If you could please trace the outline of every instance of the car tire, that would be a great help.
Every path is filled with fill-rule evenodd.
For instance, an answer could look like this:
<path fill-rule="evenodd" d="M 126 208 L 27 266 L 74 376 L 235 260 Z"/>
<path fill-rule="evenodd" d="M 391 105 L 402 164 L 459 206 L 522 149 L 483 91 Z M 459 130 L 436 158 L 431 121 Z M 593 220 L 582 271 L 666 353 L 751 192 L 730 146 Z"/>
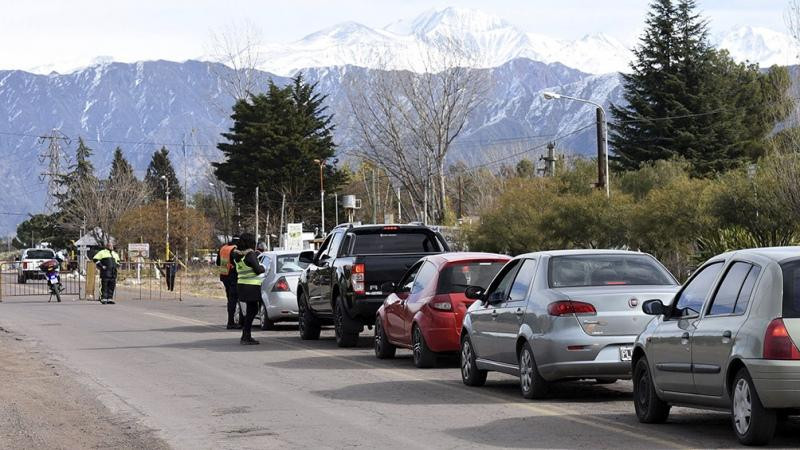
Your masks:
<path fill-rule="evenodd" d="M 320 336 L 321 327 L 308 306 L 307 294 L 303 293 L 298 300 L 298 329 L 302 340 L 318 340 Z"/>
<path fill-rule="evenodd" d="M 419 326 L 415 325 L 412 328 L 412 343 L 413 359 L 414 365 L 418 368 L 430 368 L 435 366 L 437 354 L 428 347 L 423 334 Z"/>
<path fill-rule="evenodd" d="M 543 398 L 547 395 L 549 388 L 547 381 L 540 374 L 534 357 L 532 349 L 529 343 L 525 342 L 519 354 L 519 365 L 520 387 L 523 398 L 530 399 L 539 399 Z"/>
<path fill-rule="evenodd" d="M 484 385 L 487 379 L 488 371 L 479 369 L 477 367 L 475 350 L 467 333 L 463 332 L 464 335 L 461 340 L 460 359 L 460 364 L 462 381 L 465 385 L 478 387 Z"/>
<path fill-rule="evenodd" d="M 243 326 L 244 320 L 244 313 L 241 302 L 237 302 L 236 304 L 236 308 L 234 314 L 234 324 L 237 328 L 241 328 Z"/>
<path fill-rule="evenodd" d="M 259 314 L 261 318 L 261 329 L 267 331 L 275 329 L 275 322 L 269 319 L 266 309 L 265 305 L 262 303 L 260 307 L 260 311 Z"/>
<path fill-rule="evenodd" d="M 396 351 L 396 346 L 390 343 L 382 324 L 380 316 L 377 316 L 374 328 L 374 348 L 375 354 L 378 359 L 389 359 L 394 358 Z"/>
<path fill-rule="evenodd" d="M 642 423 L 662 423 L 666 421 L 669 415 L 671 406 L 659 398 L 656 391 L 646 357 L 641 357 L 636 364 L 633 375 L 633 394 L 635 410 L 638 420 Z"/>
<path fill-rule="evenodd" d="M 343 348 L 353 347 L 357 346 L 359 334 L 357 331 L 353 332 L 352 320 L 348 316 L 341 297 L 340 297 L 335 300 L 334 320 L 334 325 L 336 341 L 338 347 Z"/>
<path fill-rule="evenodd" d="M 737 437 L 743 445 L 766 445 L 774 436 L 777 420 L 777 416 L 774 410 L 766 409 L 761 402 L 752 380 L 746 368 L 742 368 L 736 374 L 732 385 L 731 398 L 731 412 L 732 424 Z"/>

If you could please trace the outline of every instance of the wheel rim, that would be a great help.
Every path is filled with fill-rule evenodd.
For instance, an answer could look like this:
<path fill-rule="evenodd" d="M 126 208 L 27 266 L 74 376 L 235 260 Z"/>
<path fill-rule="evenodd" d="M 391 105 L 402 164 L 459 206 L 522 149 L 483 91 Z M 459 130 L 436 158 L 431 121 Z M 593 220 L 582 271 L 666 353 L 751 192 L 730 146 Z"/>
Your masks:
<path fill-rule="evenodd" d="M 376 321 L 375 328 L 375 335 L 374 339 L 375 347 L 377 353 L 381 353 L 382 349 L 382 333 L 380 321 Z"/>
<path fill-rule="evenodd" d="M 644 370 L 641 374 L 637 383 L 637 401 L 640 407 L 643 411 L 647 409 L 649 405 L 649 397 L 648 392 L 650 388 L 650 384 L 648 372 Z"/>
<path fill-rule="evenodd" d="M 472 354 L 471 347 L 469 341 L 464 341 L 461 354 L 462 360 L 461 364 L 462 376 L 465 379 L 469 379 L 471 375 L 472 371 Z"/>
<path fill-rule="evenodd" d="M 421 337 L 420 332 L 418 328 L 414 328 L 413 339 L 413 355 L 415 361 L 421 361 Z"/>
<path fill-rule="evenodd" d="M 531 388 L 532 384 L 532 359 L 530 353 L 524 348 L 520 360 L 520 375 L 521 387 L 524 392 L 529 392 Z"/>
<path fill-rule="evenodd" d="M 738 433 L 742 435 L 746 434 L 750 427 L 752 416 L 752 398 L 749 384 L 744 378 L 740 378 L 734 388 L 733 411 L 733 415 L 734 423 Z"/>
<path fill-rule="evenodd" d="M 304 302 L 302 300 L 298 305 L 298 328 L 301 334 L 301 335 L 305 334 L 305 322 L 304 318 L 305 314 Z"/>

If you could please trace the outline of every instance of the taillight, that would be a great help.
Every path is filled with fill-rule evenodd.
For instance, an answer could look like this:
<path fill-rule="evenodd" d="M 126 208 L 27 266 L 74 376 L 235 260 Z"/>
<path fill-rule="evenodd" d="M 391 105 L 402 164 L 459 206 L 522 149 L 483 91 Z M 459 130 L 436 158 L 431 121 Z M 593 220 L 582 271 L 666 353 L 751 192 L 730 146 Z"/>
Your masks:
<path fill-rule="evenodd" d="M 564 300 L 550 303 L 547 308 L 549 314 L 553 316 L 560 316 L 572 314 L 596 314 L 596 310 L 594 306 L 588 303 L 578 301 Z"/>
<path fill-rule="evenodd" d="M 286 292 L 290 291 L 290 287 L 285 277 L 280 277 L 276 282 L 273 287 L 272 290 L 274 292 Z"/>
<path fill-rule="evenodd" d="M 439 301 L 437 302 L 432 302 L 428 304 L 433 308 L 433 309 L 441 311 L 451 311 L 453 310 L 453 306 L 451 302 L 447 301 Z"/>
<path fill-rule="evenodd" d="M 352 286 L 355 294 L 365 294 L 365 265 L 362 263 L 352 265 L 351 282 Z"/>
<path fill-rule="evenodd" d="M 767 328 L 764 339 L 763 354 L 763 359 L 788 360 L 800 360 L 800 352 L 794 343 L 786 328 L 782 318 L 776 318 L 770 322 Z"/>

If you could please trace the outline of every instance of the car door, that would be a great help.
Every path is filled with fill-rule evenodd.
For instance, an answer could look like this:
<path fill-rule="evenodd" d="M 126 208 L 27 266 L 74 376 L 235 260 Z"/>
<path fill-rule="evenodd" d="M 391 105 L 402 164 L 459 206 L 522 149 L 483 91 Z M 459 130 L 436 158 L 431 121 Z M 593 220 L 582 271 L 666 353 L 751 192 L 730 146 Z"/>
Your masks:
<path fill-rule="evenodd" d="M 647 355 L 654 370 L 654 381 L 661 390 L 683 393 L 693 393 L 695 389 L 692 371 L 691 337 L 703 306 L 709 296 L 723 266 L 724 261 L 718 261 L 706 265 L 699 269 L 678 293 L 667 314 L 647 342 Z"/>
<path fill-rule="evenodd" d="M 395 293 L 387 297 L 384 309 L 386 320 L 386 332 L 390 340 L 397 342 L 401 342 L 405 333 L 404 330 L 404 306 L 410 295 L 417 274 L 424 261 L 419 261 L 410 268 L 399 282 Z"/>
<path fill-rule="evenodd" d="M 761 270 L 759 266 L 743 261 L 734 261 L 728 268 L 703 316 L 698 323 L 692 337 L 692 368 L 696 394 L 720 397 L 724 394 L 724 382 L 725 372 L 738 331 L 744 323 L 748 304 Z"/>
<path fill-rule="evenodd" d="M 327 253 L 330 246 L 333 235 L 329 235 L 323 242 L 314 258 L 314 261 L 307 267 L 307 278 L 309 301 L 311 308 L 316 311 L 320 311 L 320 307 L 323 307 L 322 294 L 323 274 L 320 270 L 329 265 L 327 259 Z"/>
<path fill-rule="evenodd" d="M 499 272 L 487 289 L 480 305 L 470 313 L 472 328 L 471 338 L 478 358 L 499 362 L 502 349 L 502 339 L 498 338 L 498 329 L 496 320 L 499 315 L 499 311 L 507 299 L 513 282 L 522 260 L 512 260 Z"/>
<path fill-rule="evenodd" d="M 337 278 L 336 268 L 334 262 L 338 254 L 338 250 L 341 244 L 345 232 L 340 230 L 332 234 L 330 244 L 322 258 L 319 262 L 319 266 L 318 270 L 320 287 L 320 302 L 319 311 L 332 311 L 332 305 L 331 298 L 334 284 L 338 282 Z"/>
<path fill-rule="evenodd" d="M 496 334 L 495 338 L 498 348 L 498 357 L 500 362 L 517 365 L 516 343 L 520 328 L 523 322 L 529 292 L 533 282 L 537 263 L 536 259 L 523 259 L 508 293 L 507 300 L 497 308 L 498 314 L 495 320 Z"/>
<path fill-rule="evenodd" d="M 438 267 L 430 261 L 425 261 L 419 270 L 414 280 L 409 297 L 402 306 L 403 329 L 402 342 L 411 344 L 411 329 L 414 317 L 423 305 L 431 297 L 431 286 L 433 281 L 437 279 L 438 271 Z"/>

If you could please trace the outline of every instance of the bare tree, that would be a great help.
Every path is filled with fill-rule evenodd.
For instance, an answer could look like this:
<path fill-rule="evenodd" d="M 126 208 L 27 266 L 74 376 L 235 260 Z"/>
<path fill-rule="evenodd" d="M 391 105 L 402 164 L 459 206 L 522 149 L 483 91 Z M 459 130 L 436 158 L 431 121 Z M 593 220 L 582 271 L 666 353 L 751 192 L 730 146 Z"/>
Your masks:
<path fill-rule="evenodd" d="M 217 67 L 211 68 L 224 84 L 224 90 L 236 101 L 248 98 L 250 94 L 256 90 L 258 82 L 259 68 L 265 60 L 261 51 L 262 37 L 259 27 L 249 20 L 245 20 L 240 23 L 232 23 L 218 31 L 212 31 L 208 47 L 208 52 L 213 60 L 226 66 L 232 70 L 223 70 Z"/>
<path fill-rule="evenodd" d="M 479 64 L 467 47 L 456 41 L 442 37 L 425 49 L 412 66 L 418 71 L 380 70 L 370 71 L 364 79 L 351 79 L 347 91 L 353 113 L 357 138 L 356 154 L 382 168 L 399 182 L 412 197 L 416 204 L 425 205 L 425 215 L 430 211 L 434 219 L 441 223 L 447 211 L 445 169 L 448 154 L 471 114 L 484 97 L 487 89 L 487 70 L 475 69 Z"/>

